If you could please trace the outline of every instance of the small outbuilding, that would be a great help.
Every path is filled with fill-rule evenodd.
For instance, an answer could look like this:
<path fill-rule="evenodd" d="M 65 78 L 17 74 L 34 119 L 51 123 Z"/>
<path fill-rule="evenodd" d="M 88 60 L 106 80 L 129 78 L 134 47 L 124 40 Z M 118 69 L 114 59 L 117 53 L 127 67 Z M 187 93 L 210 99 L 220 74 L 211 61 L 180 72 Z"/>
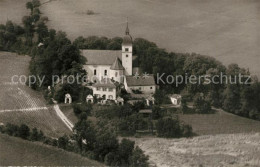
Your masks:
<path fill-rule="evenodd" d="M 64 103 L 67 104 L 65 103 L 71 104 L 72 103 L 72 99 L 70 94 L 68 93 L 66 94 L 65 95 L 65 99 Z"/>
<path fill-rule="evenodd" d="M 88 103 L 94 103 L 94 97 L 93 96 L 89 94 L 88 96 L 87 94 L 86 101 Z"/>
<path fill-rule="evenodd" d="M 169 95 L 169 97 L 173 105 L 177 105 L 175 106 L 181 105 L 181 102 L 182 96 L 178 94 L 171 94 L 173 95 Z"/>
<path fill-rule="evenodd" d="M 120 97 L 117 97 L 116 102 L 116 104 L 120 105 L 124 105 L 124 99 Z"/>

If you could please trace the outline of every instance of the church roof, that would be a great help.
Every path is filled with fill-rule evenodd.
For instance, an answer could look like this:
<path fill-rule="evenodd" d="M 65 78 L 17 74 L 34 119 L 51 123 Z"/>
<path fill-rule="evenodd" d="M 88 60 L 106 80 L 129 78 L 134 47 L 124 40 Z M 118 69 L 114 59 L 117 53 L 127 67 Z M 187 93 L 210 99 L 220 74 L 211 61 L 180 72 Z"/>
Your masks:
<path fill-rule="evenodd" d="M 132 39 L 131 35 L 127 34 L 129 35 L 125 35 L 123 38 L 123 44 L 126 45 L 131 45 L 132 43 Z"/>
<path fill-rule="evenodd" d="M 153 75 L 149 76 L 144 76 L 146 77 L 140 76 L 139 77 L 133 76 L 128 76 L 124 77 L 126 78 L 127 85 L 130 86 L 154 86 L 155 84 L 155 80 Z"/>
<path fill-rule="evenodd" d="M 122 51 L 120 50 L 81 50 L 82 55 L 87 59 L 86 65 L 112 65 L 114 62 L 116 58 L 122 59 Z"/>
<path fill-rule="evenodd" d="M 122 63 L 121 61 L 117 56 L 114 62 L 110 68 L 112 70 L 124 70 L 124 66 L 123 68 Z"/>

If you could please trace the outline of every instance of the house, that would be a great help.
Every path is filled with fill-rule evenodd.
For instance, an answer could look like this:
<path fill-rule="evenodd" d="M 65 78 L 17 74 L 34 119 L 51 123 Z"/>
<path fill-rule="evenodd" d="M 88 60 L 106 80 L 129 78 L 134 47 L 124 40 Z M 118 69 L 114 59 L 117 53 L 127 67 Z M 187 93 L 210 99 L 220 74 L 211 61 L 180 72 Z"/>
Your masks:
<path fill-rule="evenodd" d="M 138 90 L 145 94 L 154 94 L 156 90 L 156 86 L 154 76 L 152 75 L 150 76 L 125 76 L 124 85 L 127 92 L 132 93 L 134 89 L 135 90 Z"/>
<path fill-rule="evenodd" d="M 181 95 L 177 94 L 171 94 L 173 95 L 169 95 L 170 101 L 171 99 L 172 104 L 176 105 L 180 105 L 181 103 L 181 99 L 182 99 Z"/>
<path fill-rule="evenodd" d="M 95 83 L 92 87 L 93 91 L 93 95 L 97 97 L 98 98 L 103 98 L 105 100 L 116 100 L 116 87 L 111 80 L 103 80 L 100 82 Z"/>

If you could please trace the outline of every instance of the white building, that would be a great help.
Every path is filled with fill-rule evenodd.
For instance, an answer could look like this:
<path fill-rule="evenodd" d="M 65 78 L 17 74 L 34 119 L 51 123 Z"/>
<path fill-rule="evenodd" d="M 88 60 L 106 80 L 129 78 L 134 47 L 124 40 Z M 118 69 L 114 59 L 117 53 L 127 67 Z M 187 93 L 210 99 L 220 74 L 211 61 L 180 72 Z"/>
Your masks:
<path fill-rule="evenodd" d="M 82 54 L 87 60 L 86 65 L 85 63 L 84 68 L 87 72 L 89 81 L 96 84 L 93 85 L 93 95 L 100 97 L 105 97 L 104 99 L 116 100 L 116 88 L 113 82 L 105 83 L 99 82 L 108 79 L 120 83 L 124 84 L 127 91 L 131 93 L 131 89 L 138 89 L 145 93 L 154 93 L 156 88 L 155 82 L 153 76 L 149 76 L 148 78 L 136 80 L 132 77 L 133 71 L 135 72 L 139 71 L 138 67 L 133 69 L 133 45 L 132 38 L 129 32 L 128 23 L 127 25 L 124 38 L 123 39 L 122 46 L 122 50 L 118 51 L 106 50 L 82 50 Z"/>
<path fill-rule="evenodd" d="M 98 98 L 103 98 L 105 100 L 116 100 L 116 87 L 113 83 L 108 80 L 107 81 L 107 82 L 104 81 L 95 83 L 93 86 L 93 95 L 97 97 Z"/>
<path fill-rule="evenodd" d="M 128 23 L 125 34 L 123 38 L 122 49 L 121 51 L 103 50 L 82 50 L 82 54 L 87 60 L 86 65 L 85 63 L 84 68 L 87 72 L 90 80 L 91 81 L 101 80 L 105 78 L 109 78 L 120 83 L 123 83 L 124 75 L 129 76 L 133 75 L 132 74 L 133 68 L 132 64 L 133 58 L 133 54 L 132 56 L 133 49 L 132 38 L 129 32 Z"/>
<path fill-rule="evenodd" d="M 177 94 L 171 94 L 173 95 L 169 95 L 170 101 L 171 99 L 172 104 L 177 106 L 181 105 L 181 99 L 182 99 L 181 95 Z"/>

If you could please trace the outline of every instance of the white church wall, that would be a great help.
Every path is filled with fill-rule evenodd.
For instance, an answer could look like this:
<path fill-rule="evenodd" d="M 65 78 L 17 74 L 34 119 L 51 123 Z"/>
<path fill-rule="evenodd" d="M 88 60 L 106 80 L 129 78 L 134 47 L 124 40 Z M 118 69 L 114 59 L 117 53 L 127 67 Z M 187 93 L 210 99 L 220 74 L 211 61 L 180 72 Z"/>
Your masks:
<path fill-rule="evenodd" d="M 110 65 L 84 65 L 84 68 L 87 72 L 88 78 L 92 79 L 92 77 L 93 79 L 95 75 L 94 74 L 94 70 L 96 70 L 96 75 L 99 80 L 103 79 L 101 78 L 109 77 L 110 79 Z M 105 70 L 107 70 L 107 74 L 105 77 Z"/>

